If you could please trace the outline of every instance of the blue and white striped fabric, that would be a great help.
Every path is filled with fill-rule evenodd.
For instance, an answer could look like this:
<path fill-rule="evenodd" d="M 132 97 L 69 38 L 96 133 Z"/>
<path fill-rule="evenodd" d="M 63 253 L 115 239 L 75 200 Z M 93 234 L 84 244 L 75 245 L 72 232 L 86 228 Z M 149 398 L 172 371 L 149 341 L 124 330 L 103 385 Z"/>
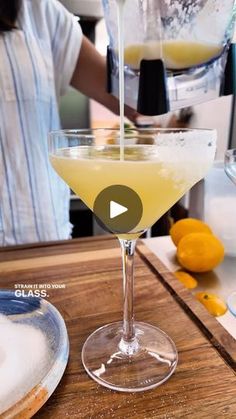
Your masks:
<path fill-rule="evenodd" d="M 67 90 L 78 58 L 82 37 L 81 29 L 76 19 L 56 0 L 23 0 L 23 5 L 18 24 L 19 29 L 0 35 L 0 246 L 11 245 L 30 242 L 66 239 L 70 237 L 71 229 L 68 212 L 69 202 L 69 190 L 64 183 L 55 173 L 51 167 L 48 159 L 47 144 L 47 135 L 49 131 L 60 127 L 58 111 L 58 97 Z"/>

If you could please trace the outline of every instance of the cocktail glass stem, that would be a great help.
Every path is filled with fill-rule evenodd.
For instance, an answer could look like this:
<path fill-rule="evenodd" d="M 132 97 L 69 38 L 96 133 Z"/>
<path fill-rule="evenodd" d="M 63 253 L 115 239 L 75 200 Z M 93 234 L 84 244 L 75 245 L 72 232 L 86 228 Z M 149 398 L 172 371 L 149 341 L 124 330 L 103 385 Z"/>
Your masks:
<path fill-rule="evenodd" d="M 139 348 L 138 341 L 135 334 L 134 317 L 134 256 L 136 245 L 136 240 L 129 240 L 119 239 L 121 247 L 122 254 L 123 272 L 123 293 L 124 297 L 123 318 L 123 335 L 119 345 L 120 350 L 127 355 L 132 355 L 137 352 Z"/>

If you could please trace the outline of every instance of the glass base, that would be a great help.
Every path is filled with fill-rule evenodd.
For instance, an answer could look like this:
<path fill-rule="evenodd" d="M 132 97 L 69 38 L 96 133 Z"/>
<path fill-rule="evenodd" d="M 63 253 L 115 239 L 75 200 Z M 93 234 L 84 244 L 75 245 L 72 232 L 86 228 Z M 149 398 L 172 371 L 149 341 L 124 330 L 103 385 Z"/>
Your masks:
<path fill-rule="evenodd" d="M 135 323 L 135 337 L 133 341 L 128 344 L 122 338 L 122 322 L 117 322 L 106 325 L 100 328 L 91 334 L 87 339 L 82 350 L 82 361 L 85 369 L 89 376 L 100 384 L 113 390 L 127 392 L 136 392 L 148 390 L 157 387 L 168 379 L 173 373 L 176 367 L 178 359 L 177 351 L 174 343 L 163 331 L 149 324 L 138 322 Z"/>

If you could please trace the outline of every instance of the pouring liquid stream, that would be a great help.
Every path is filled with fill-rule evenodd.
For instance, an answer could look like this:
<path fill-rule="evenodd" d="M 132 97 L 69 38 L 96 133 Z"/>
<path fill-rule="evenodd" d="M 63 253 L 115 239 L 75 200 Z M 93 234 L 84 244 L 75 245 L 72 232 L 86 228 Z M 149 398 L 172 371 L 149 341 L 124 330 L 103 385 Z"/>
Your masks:
<path fill-rule="evenodd" d="M 118 27 L 118 46 L 119 68 L 119 96 L 120 118 L 120 160 L 124 160 L 124 141 L 125 137 L 124 112 L 124 86 L 125 82 L 124 73 L 124 14 L 125 0 L 117 0 Z"/>

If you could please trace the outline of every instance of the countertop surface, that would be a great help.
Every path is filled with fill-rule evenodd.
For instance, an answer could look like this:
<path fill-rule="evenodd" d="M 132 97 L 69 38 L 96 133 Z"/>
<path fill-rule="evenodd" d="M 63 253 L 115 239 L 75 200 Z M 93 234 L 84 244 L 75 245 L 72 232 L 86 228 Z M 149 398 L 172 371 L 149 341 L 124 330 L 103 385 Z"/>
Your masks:
<path fill-rule="evenodd" d="M 143 243 L 139 242 L 136 258 L 135 277 L 135 319 L 161 327 L 174 340 L 179 354 L 179 362 L 175 373 L 166 383 L 153 390 L 140 393 L 118 393 L 102 387 L 88 377 L 81 363 L 81 349 L 87 337 L 97 328 L 109 322 L 120 320 L 122 316 L 122 276 L 120 252 L 118 241 L 111 238 L 93 238 L 18 247 L 0 250 L 0 288 L 29 290 L 31 285 L 40 289 L 47 288 L 48 300 L 56 306 L 64 318 L 68 330 L 70 345 L 70 358 L 65 374 L 55 392 L 35 416 L 36 419 L 73 418 L 99 419 L 121 418 L 149 419 L 202 418 L 236 418 L 236 381 L 235 377 L 236 361 L 236 342 L 225 330 L 194 298 Z"/>
<path fill-rule="evenodd" d="M 216 294 L 226 301 L 231 293 L 236 292 L 236 257 L 228 257 L 226 256 L 223 262 L 211 272 L 204 274 L 192 274 L 198 281 L 198 287 L 192 291 L 193 293 L 201 291 L 205 291 Z M 145 239 L 144 241 L 146 245 L 164 264 L 171 272 L 175 272 L 181 268 L 175 257 L 176 249 L 169 235 L 163 237 Z M 223 316 L 217 317 L 217 321 L 236 339 L 236 317 L 228 310 Z"/>

